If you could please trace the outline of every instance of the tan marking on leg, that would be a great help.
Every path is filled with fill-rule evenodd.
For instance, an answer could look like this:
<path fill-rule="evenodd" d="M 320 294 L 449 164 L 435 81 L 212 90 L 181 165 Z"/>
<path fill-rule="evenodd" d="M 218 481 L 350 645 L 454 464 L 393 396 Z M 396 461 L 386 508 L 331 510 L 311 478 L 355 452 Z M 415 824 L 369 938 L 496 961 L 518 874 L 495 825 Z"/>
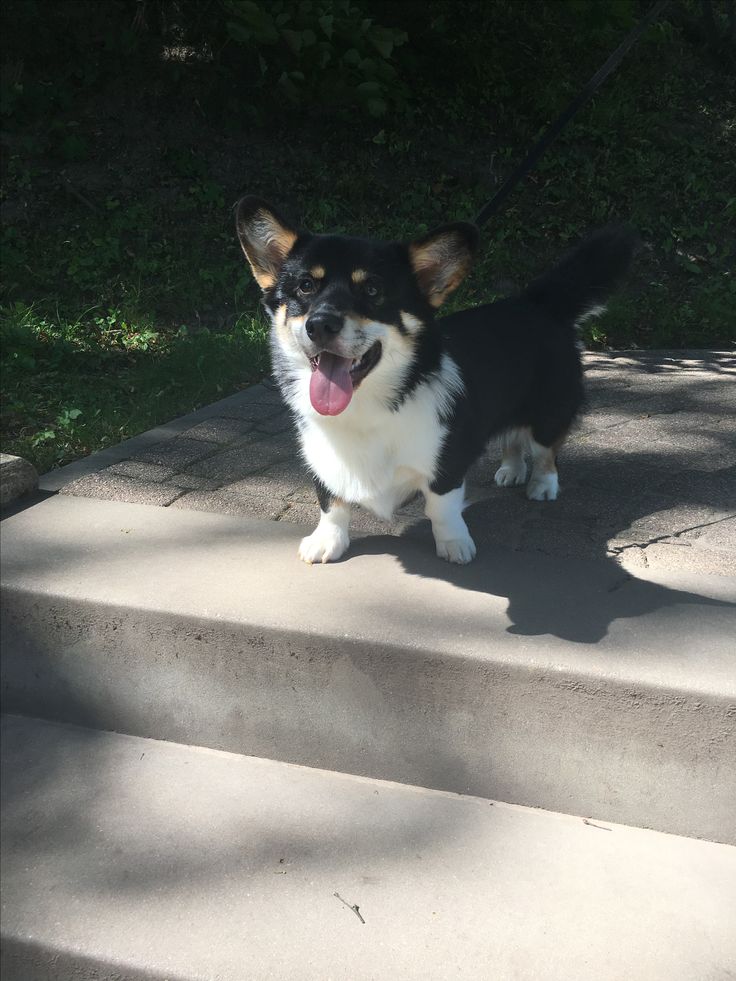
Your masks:
<path fill-rule="evenodd" d="M 527 496 L 533 500 L 556 500 L 559 492 L 559 484 L 556 463 L 557 451 L 564 440 L 564 435 L 548 448 L 538 443 L 532 438 L 530 444 L 533 462 L 532 471 L 527 490 Z"/>
<path fill-rule="evenodd" d="M 556 462 L 556 454 L 554 448 L 540 447 L 538 443 L 534 453 L 534 468 L 535 472 L 544 473 L 557 473 Z"/>
<path fill-rule="evenodd" d="M 529 442 L 531 432 L 530 427 L 524 426 L 510 428 L 506 430 L 500 435 L 499 440 L 503 452 L 508 447 L 517 446 L 521 448 L 527 446 Z"/>
<path fill-rule="evenodd" d="M 549 447 L 543 447 L 539 444 L 533 443 L 535 450 L 535 468 L 544 473 L 557 473 L 556 460 L 560 450 L 568 434 L 564 433 Z"/>
<path fill-rule="evenodd" d="M 528 448 L 530 439 L 528 427 L 519 427 L 505 431 L 500 438 L 500 444 L 502 455 L 502 462 L 495 474 L 495 483 L 499 486 L 518 486 L 525 482 L 527 475 L 527 467 L 524 457 L 524 451 Z"/>
<path fill-rule="evenodd" d="M 500 438 L 500 443 L 503 463 L 514 461 L 515 462 L 523 459 L 524 450 L 529 448 L 530 440 L 530 429 L 527 427 L 518 427 L 505 431 Z"/>

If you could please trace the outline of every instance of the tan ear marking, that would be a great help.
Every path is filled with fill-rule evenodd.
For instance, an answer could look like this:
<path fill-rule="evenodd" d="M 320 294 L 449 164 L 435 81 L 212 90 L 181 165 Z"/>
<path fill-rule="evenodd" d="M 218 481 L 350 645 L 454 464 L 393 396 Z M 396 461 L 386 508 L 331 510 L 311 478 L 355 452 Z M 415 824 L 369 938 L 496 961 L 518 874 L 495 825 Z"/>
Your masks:
<path fill-rule="evenodd" d="M 258 270 L 253 263 L 249 259 L 249 263 L 254 276 L 260 288 L 264 290 L 271 288 L 275 285 L 276 279 L 273 275 Z"/>
<path fill-rule="evenodd" d="M 241 246 L 255 278 L 262 290 L 271 289 L 275 284 L 284 260 L 294 246 L 298 236 L 268 205 L 256 198 L 244 198 L 238 205 L 236 217 L 236 229 Z"/>
<path fill-rule="evenodd" d="M 477 244 L 477 230 L 471 225 L 463 223 L 441 227 L 409 245 L 410 261 L 418 283 L 430 305 L 437 307 L 441 305 L 449 294 L 458 287 L 469 271 L 473 260 Z"/>

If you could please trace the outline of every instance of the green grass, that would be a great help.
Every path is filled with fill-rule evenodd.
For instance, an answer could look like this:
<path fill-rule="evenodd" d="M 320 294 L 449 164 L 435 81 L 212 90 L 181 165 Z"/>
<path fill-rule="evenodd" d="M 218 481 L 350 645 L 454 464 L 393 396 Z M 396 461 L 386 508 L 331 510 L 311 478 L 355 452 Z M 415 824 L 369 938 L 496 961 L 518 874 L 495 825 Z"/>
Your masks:
<path fill-rule="evenodd" d="M 3 376 L 4 402 L 3 413 L 4 445 L 7 451 L 30 459 L 41 473 L 121 440 L 243 387 L 247 381 L 260 378 L 266 369 L 265 346 L 266 327 L 261 318 L 242 316 L 227 333 L 214 334 L 206 329 L 193 333 L 183 327 L 176 331 L 160 331 L 144 320 L 129 322 L 116 310 L 88 310 L 74 320 L 43 317 L 32 308 L 21 303 L 0 309 L 0 334 L 5 351 Z"/>
<path fill-rule="evenodd" d="M 42 473 L 258 382 L 268 371 L 267 325 L 239 250 L 235 248 L 221 188 L 215 192 L 212 182 L 193 183 L 185 177 L 182 195 L 170 209 L 162 205 L 159 187 L 148 188 L 143 195 L 107 197 L 92 209 L 71 197 L 62 201 L 57 226 L 34 232 L 12 223 L 3 230 L 4 303 L 0 305 L 0 341 L 2 345 L 2 451 L 24 456 Z M 41 168 L 24 171 L 20 178 L 28 188 L 47 187 L 48 173 Z M 18 157 L 11 158 L 6 190 L 13 187 Z M 181 227 L 196 232 L 182 236 Z"/>
<path fill-rule="evenodd" d="M 315 231 L 336 231 L 407 239 L 442 221 L 472 218 L 542 131 L 616 46 L 637 13 L 630 0 L 595 6 L 568 0 L 548 4 L 488 0 L 475 6 L 478 24 L 462 17 L 468 3 L 429 4 L 430 15 L 417 17 L 417 3 L 373 3 L 374 15 L 410 38 L 391 55 L 408 97 L 407 106 L 377 119 L 360 111 L 324 113 L 306 97 L 296 110 L 263 89 L 233 106 L 233 76 L 184 64 L 168 69 L 133 64 L 132 56 L 97 64 L 93 72 L 27 63 L 3 107 L 6 130 L 2 180 L 2 446 L 46 471 L 257 381 L 268 369 L 267 338 L 257 292 L 235 240 L 230 206 L 242 192 L 260 193 Z M 736 88 L 732 69 L 667 21 L 652 29 L 513 194 L 506 209 L 483 230 L 480 260 L 448 309 L 492 300 L 526 283 L 590 228 L 621 220 L 639 229 L 644 243 L 626 288 L 600 320 L 586 325 L 585 341 L 592 347 L 724 347 L 736 340 L 736 204 L 732 165 L 736 155 Z"/>

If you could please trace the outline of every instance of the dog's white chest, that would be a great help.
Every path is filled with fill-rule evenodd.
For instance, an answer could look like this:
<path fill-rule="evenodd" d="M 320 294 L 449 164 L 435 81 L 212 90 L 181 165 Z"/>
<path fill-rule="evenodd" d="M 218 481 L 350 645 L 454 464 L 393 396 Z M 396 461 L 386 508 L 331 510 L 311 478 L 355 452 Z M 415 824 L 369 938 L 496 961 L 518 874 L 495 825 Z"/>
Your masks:
<path fill-rule="evenodd" d="M 397 506 L 417 490 L 425 491 L 433 476 L 437 459 L 446 434 L 446 427 L 439 422 L 436 401 L 430 392 L 421 392 L 395 412 L 385 409 L 368 417 L 357 413 L 352 417 L 309 420 L 302 430 L 302 450 L 310 468 L 334 495 L 348 502 L 360 504 L 384 519 L 389 519 Z"/>

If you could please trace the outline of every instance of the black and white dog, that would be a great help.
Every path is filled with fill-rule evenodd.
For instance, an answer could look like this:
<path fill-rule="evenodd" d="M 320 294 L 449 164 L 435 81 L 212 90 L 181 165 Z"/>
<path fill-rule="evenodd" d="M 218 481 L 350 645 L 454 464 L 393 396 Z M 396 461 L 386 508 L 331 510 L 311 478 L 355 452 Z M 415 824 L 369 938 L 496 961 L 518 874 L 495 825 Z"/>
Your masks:
<path fill-rule="evenodd" d="M 236 230 L 272 321 L 273 373 L 296 419 L 303 456 L 314 478 L 321 514 L 317 529 L 300 543 L 299 555 L 307 563 L 337 561 L 349 546 L 350 505 L 360 504 L 385 520 L 417 490 L 423 493 L 439 556 L 455 564 L 471 562 L 476 550 L 463 517 L 465 475 L 494 435 L 501 438 L 502 462 L 494 478 L 501 487 L 525 483 L 531 462 L 527 496 L 533 500 L 554 500 L 558 493 L 556 456 L 583 400 L 582 372 L 575 325 L 597 312 L 629 265 L 636 237 L 618 228 L 599 231 L 518 296 L 435 319 L 435 311 L 468 273 L 478 244 L 478 229 L 467 223 L 447 224 L 408 244 L 299 232 L 263 200 L 247 196 L 237 204 Z"/>

